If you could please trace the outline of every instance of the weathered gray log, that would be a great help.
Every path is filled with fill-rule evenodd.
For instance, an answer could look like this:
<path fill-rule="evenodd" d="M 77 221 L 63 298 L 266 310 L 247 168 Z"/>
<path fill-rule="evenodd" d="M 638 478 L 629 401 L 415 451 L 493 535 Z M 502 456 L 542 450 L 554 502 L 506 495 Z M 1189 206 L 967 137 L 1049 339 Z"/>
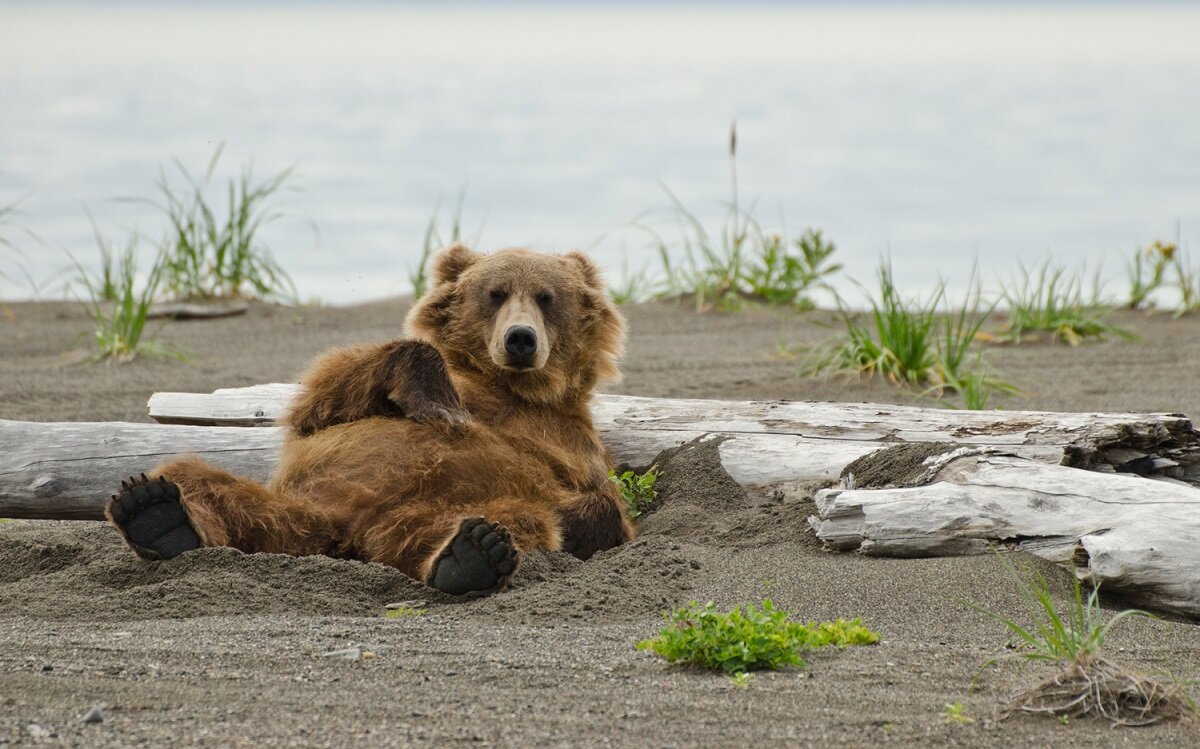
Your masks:
<path fill-rule="evenodd" d="M 1190 422 L 1182 416 L 1145 414 L 1054 414 L 1034 412 L 963 412 L 886 405 L 678 400 L 602 395 L 595 400 L 595 420 L 617 461 L 645 466 L 662 450 L 711 433 L 726 436 L 719 448 L 724 465 L 736 481 L 748 486 L 788 487 L 836 479 L 848 463 L 891 443 L 932 441 L 1004 448 L 1007 452 L 1043 462 L 1106 468 L 1141 466 L 1146 473 L 1167 472 L 1188 479 L 1196 478 L 1198 441 Z M 98 518 L 103 501 L 119 478 L 146 470 L 170 455 L 196 452 L 227 468 L 249 476 L 266 477 L 274 467 L 281 431 L 125 424 L 57 424 L 0 422 L 0 517 Z M 152 417 L 169 422 L 266 425 L 278 418 L 295 392 L 295 386 L 278 384 L 216 391 L 212 394 L 156 394 L 150 401 Z"/>
<path fill-rule="evenodd" d="M 1023 411 L 960 411 L 862 403 L 847 403 L 662 399 L 600 394 L 593 400 L 592 417 L 617 461 L 644 465 L 662 450 L 710 433 L 736 437 L 721 444 L 722 458 L 733 478 L 746 485 L 770 485 L 784 481 L 834 479 L 849 462 L 888 444 L 908 442 L 942 442 L 983 447 L 1003 447 L 1009 452 L 1043 461 L 1080 467 L 1165 475 L 1200 483 L 1200 437 L 1189 419 L 1179 414 L 1058 413 Z M 218 390 L 211 394 L 157 393 L 149 401 L 150 416 L 161 423 L 230 426 L 270 425 L 280 418 L 297 389 L 295 385 L 276 384 Z"/>
<path fill-rule="evenodd" d="M 1059 562 L 1070 560 L 1085 566 L 1081 573 L 1152 607 L 1200 617 L 1200 488 L 1200 437 L 1189 420 L 1178 414 L 1061 414 L 1037 412 L 964 412 L 888 405 L 677 400 L 601 395 L 594 401 L 594 419 L 616 460 L 645 466 L 662 450 L 707 435 L 720 435 L 721 462 L 739 484 L 803 492 L 815 482 L 835 481 L 852 461 L 891 445 L 923 442 L 959 445 L 971 454 L 954 451 L 930 459 L 915 487 L 872 490 L 832 489 L 817 494 L 818 515 L 810 519 L 820 537 L 832 546 L 898 556 L 977 553 L 995 542 L 1020 546 Z M 296 392 L 295 386 L 278 384 L 197 394 L 156 394 L 150 401 L 151 416 L 174 425 L 0 423 L 0 517 L 99 518 L 104 499 L 121 477 L 138 473 L 173 455 L 193 452 L 240 474 L 264 480 L 273 471 L 283 430 L 179 425 L 184 424 L 268 425 L 275 422 Z"/>
<path fill-rule="evenodd" d="M 119 480 L 147 470 L 172 455 L 195 453 L 226 469 L 260 480 L 268 478 L 276 465 L 283 429 L 240 430 L 148 424 L 67 422 L 47 423 L 0 420 L 0 518 L 102 519 L 104 502 L 119 486 Z"/>
<path fill-rule="evenodd" d="M 996 547 L 1017 547 L 1058 563 L 1074 565 L 1079 576 L 1146 607 L 1200 618 L 1200 489 L 1178 482 L 1078 470 L 965 447 L 927 461 L 926 485 L 877 489 L 823 489 L 814 496 L 818 514 L 809 519 L 819 538 L 834 548 L 882 556 L 917 557 L 981 553 Z"/>

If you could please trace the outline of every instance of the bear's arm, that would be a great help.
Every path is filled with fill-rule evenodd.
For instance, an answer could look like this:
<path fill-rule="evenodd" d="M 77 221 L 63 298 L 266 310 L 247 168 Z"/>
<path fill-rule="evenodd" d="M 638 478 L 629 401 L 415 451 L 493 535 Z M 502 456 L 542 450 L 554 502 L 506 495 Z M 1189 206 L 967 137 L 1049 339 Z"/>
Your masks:
<path fill-rule="evenodd" d="M 426 342 L 402 340 L 380 344 L 369 344 L 338 349 L 321 356 L 302 379 L 301 392 L 291 405 L 286 422 L 298 436 L 306 436 L 335 425 L 376 416 L 412 419 L 422 421 L 442 420 L 459 424 L 467 418 L 440 353 Z"/>

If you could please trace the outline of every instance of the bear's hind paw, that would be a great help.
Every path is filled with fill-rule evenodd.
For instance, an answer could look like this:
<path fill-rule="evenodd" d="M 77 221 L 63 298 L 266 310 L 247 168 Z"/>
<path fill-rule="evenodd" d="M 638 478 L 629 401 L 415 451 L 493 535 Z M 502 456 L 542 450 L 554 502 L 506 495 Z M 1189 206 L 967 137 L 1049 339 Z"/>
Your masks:
<path fill-rule="evenodd" d="M 163 478 L 149 479 L 144 474 L 122 481 L 120 493 L 112 496 L 106 507 L 106 515 L 120 531 L 131 548 L 143 559 L 171 559 L 189 550 L 200 548 L 203 544 L 184 511 L 179 487 Z"/>
<path fill-rule="evenodd" d="M 477 517 L 464 520 L 455 536 L 441 551 L 428 580 L 430 586 L 451 595 L 484 594 L 493 592 L 504 586 L 515 572 L 518 560 L 517 553 L 510 534 L 502 525 Z"/>

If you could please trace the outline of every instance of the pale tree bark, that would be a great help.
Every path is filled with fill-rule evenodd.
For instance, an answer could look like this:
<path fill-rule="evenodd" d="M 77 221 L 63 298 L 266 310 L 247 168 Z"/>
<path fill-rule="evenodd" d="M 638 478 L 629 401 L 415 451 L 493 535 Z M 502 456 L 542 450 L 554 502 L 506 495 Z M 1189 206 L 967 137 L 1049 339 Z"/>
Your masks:
<path fill-rule="evenodd" d="M 737 483 L 807 497 L 814 485 L 839 483 L 839 487 L 818 492 L 812 524 L 819 537 L 832 547 L 879 555 L 912 556 L 977 553 L 999 544 L 1023 548 L 1055 561 L 1080 565 L 1080 574 L 1153 608 L 1200 617 L 1200 454 L 1200 436 L 1187 418 L 1177 414 L 971 412 L 872 404 L 679 400 L 599 395 L 592 404 L 595 421 L 616 462 L 647 467 L 662 450 L 708 436 L 719 437 L 720 461 Z M 0 421 L 0 517 L 97 518 L 119 479 L 145 471 L 173 454 L 196 453 L 239 474 L 262 480 L 273 472 L 283 431 L 274 425 L 297 390 L 295 385 L 275 384 L 198 394 L 158 393 L 149 401 L 151 416 L 162 424 L 50 424 Z M 842 476 L 850 465 L 887 447 L 926 443 L 930 457 L 912 474 L 896 474 L 887 486 L 848 488 L 856 479 Z M 238 430 L 224 425 L 269 427 Z"/>

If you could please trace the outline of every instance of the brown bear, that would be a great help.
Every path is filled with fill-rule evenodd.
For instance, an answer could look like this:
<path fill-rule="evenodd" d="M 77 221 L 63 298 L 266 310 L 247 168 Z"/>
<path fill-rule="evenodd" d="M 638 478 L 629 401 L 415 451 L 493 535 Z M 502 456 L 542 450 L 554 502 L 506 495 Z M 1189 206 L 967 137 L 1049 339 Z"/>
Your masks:
<path fill-rule="evenodd" d="M 565 550 L 582 559 L 631 539 L 634 531 L 608 474 L 611 461 L 594 428 L 588 405 L 597 383 L 617 378 L 625 324 L 605 293 L 597 268 L 579 251 L 554 256 L 514 248 L 484 255 L 457 244 L 439 253 L 432 266 L 433 286 L 407 316 L 408 339 L 336 350 L 316 360 L 286 418 L 288 430 L 277 475 L 266 486 L 233 475 L 193 456 L 174 459 L 127 483 L 107 504 L 107 516 L 133 550 L 144 559 L 164 559 L 201 546 L 230 546 L 246 552 L 328 555 L 384 563 L 451 595 L 501 590 L 515 570 L 521 554 L 533 549 Z"/>

